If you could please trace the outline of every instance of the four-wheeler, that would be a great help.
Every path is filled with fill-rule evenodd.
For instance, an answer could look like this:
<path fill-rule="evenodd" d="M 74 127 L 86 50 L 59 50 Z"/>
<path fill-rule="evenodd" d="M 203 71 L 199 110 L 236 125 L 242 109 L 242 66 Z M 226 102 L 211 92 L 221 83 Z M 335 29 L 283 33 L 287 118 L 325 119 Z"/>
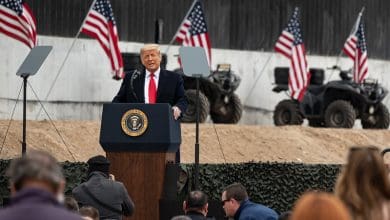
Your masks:
<path fill-rule="evenodd" d="M 214 123 L 226 123 L 231 124 L 238 123 L 242 115 L 242 105 L 240 99 L 234 92 L 239 85 L 241 80 L 239 76 L 232 71 L 229 64 L 217 64 L 217 70 L 213 71 L 209 77 L 200 79 L 200 92 L 199 121 L 204 122 L 209 114 Z M 185 92 L 189 103 L 187 110 L 182 119 L 183 122 L 195 122 L 196 114 L 195 116 L 196 86 L 196 82 L 195 78 L 189 77 L 183 75 Z M 183 74 L 181 69 L 177 69 L 174 71 Z"/>
<path fill-rule="evenodd" d="M 307 119 L 310 126 L 319 127 L 352 128 L 356 119 L 360 119 L 363 129 L 387 129 L 390 123 L 389 112 L 387 108 L 382 102 L 388 92 L 377 80 L 367 79 L 360 84 L 353 81 L 349 71 L 344 71 L 335 65 L 332 69 L 339 71 L 340 80 L 330 81 L 323 85 L 324 75 L 324 69 L 310 69 L 311 75 L 310 83 L 304 96 L 303 100 L 299 102 L 290 98 L 281 101 L 277 105 L 274 111 L 274 124 L 278 126 L 285 125 L 299 125 L 303 123 L 303 119 Z M 274 72 L 276 85 L 272 90 L 278 93 L 284 91 L 288 93 L 288 73 L 289 69 L 284 67 L 277 67 Z"/>

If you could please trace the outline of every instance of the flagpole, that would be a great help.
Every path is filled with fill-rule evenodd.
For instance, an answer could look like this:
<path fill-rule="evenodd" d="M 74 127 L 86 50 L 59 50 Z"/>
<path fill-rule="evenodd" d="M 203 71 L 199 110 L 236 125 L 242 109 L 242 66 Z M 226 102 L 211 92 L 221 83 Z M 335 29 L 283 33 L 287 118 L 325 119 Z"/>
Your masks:
<path fill-rule="evenodd" d="M 363 6 L 360 12 L 359 13 L 359 14 L 355 23 L 351 30 L 351 31 L 348 37 L 354 33 L 355 33 L 358 27 L 358 25 L 365 9 L 365 6 Z M 336 62 L 334 66 L 337 66 L 343 53 L 343 49 L 342 48 L 339 54 L 336 59 Z M 332 69 L 332 71 L 327 80 L 328 82 L 332 76 L 334 72 L 334 69 Z"/>
<path fill-rule="evenodd" d="M 75 43 L 77 40 L 80 34 L 82 28 L 87 18 L 89 13 L 93 7 L 97 0 L 93 0 L 93 1 L 89 9 L 87 14 L 84 19 L 70 47 L 57 73 L 45 98 L 44 101 L 48 101 L 47 100 L 60 74 L 61 73 L 65 63 L 67 60 L 73 47 L 74 47 Z M 40 107 L 40 109 L 37 115 L 35 120 L 38 120 L 38 118 L 42 110 L 42 107 Z"/>
<path fill-rule="evenodd" d="M 172 43 L 173 45 L 173 43 L 175 39 L 175 37 L 181 28 L 184 23 L 185 20 L 188 16 L 194 6 L 198 0 L 194 0 L 191 6 L 185 16 L 178 28 L 174 35 L 172 39 L 169 43 L 167 48 L 166 49 L 164 53 L 165 53 L 166 55 L 169 50 Z"/>

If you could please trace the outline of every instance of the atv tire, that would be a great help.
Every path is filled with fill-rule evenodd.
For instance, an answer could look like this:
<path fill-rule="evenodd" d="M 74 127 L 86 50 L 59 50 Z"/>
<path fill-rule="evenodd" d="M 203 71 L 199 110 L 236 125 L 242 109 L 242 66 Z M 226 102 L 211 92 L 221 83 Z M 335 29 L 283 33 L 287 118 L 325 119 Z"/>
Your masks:
<path fill-rule="evenodd" d="M 213 122 L 216 123 L 234 124 L 238 123 L 241 118 L 243 109 L 241 102 L 239 98 L 236 94 L 233 93 L 228 100 L 224 100 L 223 97 L 215 104 L 211 110 L 210 115 Z"/>
<path fill-rule="evenodd" d="M 343 100 L 337 100 L 333 102 L 332 102 L 327 108 L 325 112 L 325 127 L 340 128 L 352 128 L 354 125 L 356 118 L 356 113 L 354 108 L 350 103 L 350 102 Z"/>
<path fill-rule="evenodd" d="M 361 120 L 362 127 L 365 129 L 386 129 L 389 127 L 390 121 L 390 114 L 387 108 L 384 104 L 380 103 L 379 103 L 372 117 L 373 117 L 372 120 Z"/>
<path fill-rule="evenodd" d="M 196 122 L 196 90 L 191 89 L 185 91 L 185 94 L 187 98 L 188 102 L 188 106 L 181 120 L 183 122 L 191 123 Z M 206 96 L 200 91 L 199 92 L 199 122 L 201 123 L 205 122 L 209 113 L 210 109 L 210 104 Z"/>
<path fill-rule="evenodd" d="M 299 109 L 299 104 L 297 101 L 291 100 L 281 100 L 283 101 L 279 102 L 275 108 L 274 114 L 273 117 L 275 126 L 294 125 L 301 125 L 303 122 L 303 118 L 301 113 Z"/>

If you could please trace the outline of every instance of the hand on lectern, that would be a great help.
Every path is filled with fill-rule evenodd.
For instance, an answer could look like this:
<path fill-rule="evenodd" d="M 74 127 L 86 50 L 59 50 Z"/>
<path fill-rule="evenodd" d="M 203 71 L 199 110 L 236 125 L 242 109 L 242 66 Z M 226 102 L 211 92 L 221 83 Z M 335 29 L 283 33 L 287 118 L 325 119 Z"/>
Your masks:
<path fill-rule="evenodd" d="M 176 121 L 181 115 L 181 111 L 177 106 L 173 106 L 172 108 L 173 112 L 173 115 Z"/>

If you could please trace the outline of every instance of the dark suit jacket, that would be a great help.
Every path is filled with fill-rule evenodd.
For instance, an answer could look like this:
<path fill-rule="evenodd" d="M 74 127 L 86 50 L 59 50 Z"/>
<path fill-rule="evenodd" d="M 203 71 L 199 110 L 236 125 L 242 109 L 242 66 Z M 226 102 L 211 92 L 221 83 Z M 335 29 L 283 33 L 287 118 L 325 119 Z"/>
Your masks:
<path fill-rule="evenodd" d="M 184 113 L 187 107 L 187 101 L 184 92 L 183 80 L 182 76 L 176 73 L 166 70 L 161 69 L 159 77 L 157 94 L 156 103 L 168 103 L 172 106 L 176 106 L 180 108 L 181 112 Z M 133 77 L 134 72 L 127 73 L 123 81 L 120 89 L 118 93 L 114 98 L 112 102 L 117 103 L 144 103 L 144 90 L 145 78 L 146 74 L 144 70 L 137 77 Z M 132 81 L 133 88 L 132 90 L 131 81 Z"/>

